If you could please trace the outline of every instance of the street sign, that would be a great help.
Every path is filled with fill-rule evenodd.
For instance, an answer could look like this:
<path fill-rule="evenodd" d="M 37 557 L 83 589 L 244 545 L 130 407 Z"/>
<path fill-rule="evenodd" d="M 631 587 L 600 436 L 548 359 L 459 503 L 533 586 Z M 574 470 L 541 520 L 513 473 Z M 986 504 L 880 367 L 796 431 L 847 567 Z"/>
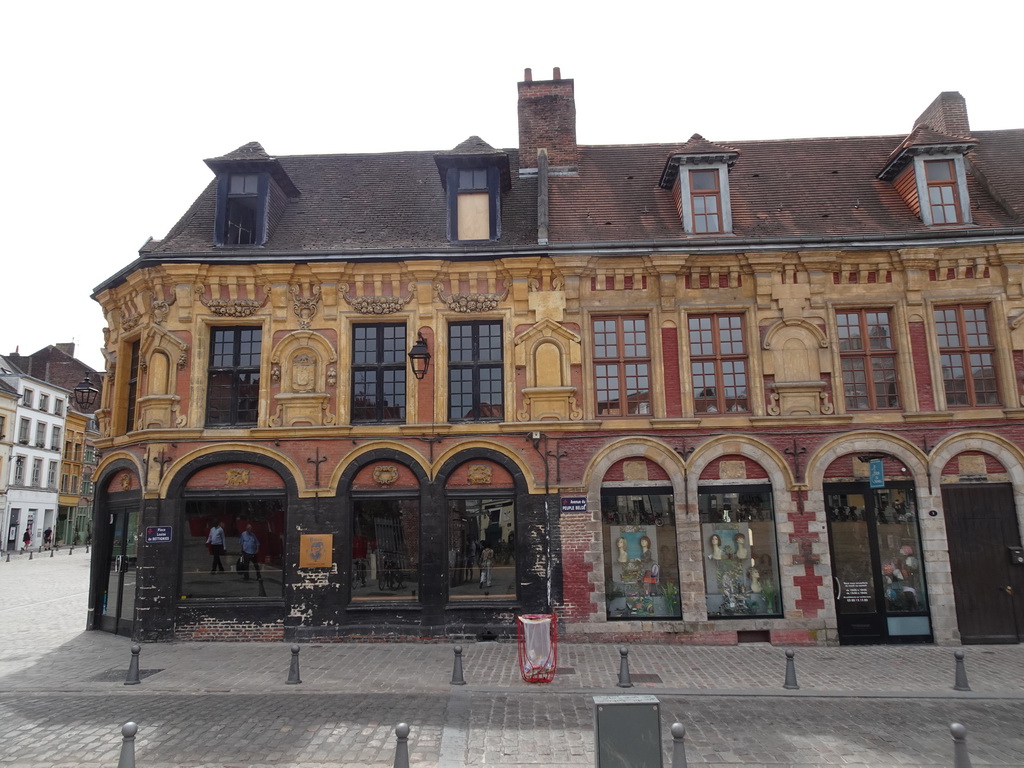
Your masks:
<path fill-rule="evenodd" d="M 884 470 L 883 459 L 872 459 L 869 463 L 869 478 L 870 488 L 875 489 L 885 488 Z"/>
<path fill-rule="evenodd" d="M 587 510 L 587 500 L 585 496 L 563 496 L 561 499 L 561 514 L 576 513 L 585 513 Z"/>
<path fill-rule="evenodd" d="M 145 539 L 146 543 L 168 543 L 172 541 L 172 526 L 150 526 L 145 529 Z"/>

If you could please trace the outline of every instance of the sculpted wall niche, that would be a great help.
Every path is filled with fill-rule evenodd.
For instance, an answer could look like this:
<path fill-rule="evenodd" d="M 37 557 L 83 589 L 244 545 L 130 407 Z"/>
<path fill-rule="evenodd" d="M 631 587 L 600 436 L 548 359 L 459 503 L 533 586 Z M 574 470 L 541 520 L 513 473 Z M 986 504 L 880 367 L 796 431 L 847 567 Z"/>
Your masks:
<path fill-rule="evenodd" d="M 828 341 L 823 332 L 814 324 L 801 319 L 779 321 L 770 327 L 765 335 L 763 346 L 765 373 L 774 376 L 774 390 L 768 410 L 769 414 L 779 416 L 812 416 L 832 413 L 834 409 L 829 400 L 823 375 L 831 371 L 831 363 L 828 351 Z"/>
<path fill-rule="evenodd" d="M 274 396 L 274 410 L 270 422 L 271 426 L 316 426 L 335 424 L 336 416 L 330 410 L 330 391 L 337 385 L 337 356 L 330 342 L 320 334 L 310 331 L 299 331 L 288 335 L 277 344 L 271 356 L 271 377 L 278 390 Z"/>
<path fill-rule="evenodd" d="M 525 368 L 527 385 L 522 389 L 523 399 L 522 407 L 517 413 L 517 419 L 521 421 L 582 420 L 582 410 L 578 408 L 575 395 L 577 388 L 571 384 L 571 366 L 581 364 L 581 337 L 553 320 L 544 319 L 517 336 L 514 341 L 516 366 Z"/>

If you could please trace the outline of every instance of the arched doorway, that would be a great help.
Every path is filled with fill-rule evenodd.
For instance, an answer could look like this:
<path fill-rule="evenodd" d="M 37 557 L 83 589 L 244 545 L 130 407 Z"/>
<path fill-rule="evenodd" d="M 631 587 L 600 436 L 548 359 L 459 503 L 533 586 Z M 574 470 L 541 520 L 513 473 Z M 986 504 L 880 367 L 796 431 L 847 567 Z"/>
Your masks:
<path fill-rule="evenodd" d="M 97 517 L 94 527 L 96 536 L 93 566 L 93 617 L 92 628 L 128 636 L 133 635 L 137 582 L 137 571 L 140 539 L 141 489 L 138 477 L 132 467 L 116 468 L 106 476 L 107 481 L 97 508 Z"/>

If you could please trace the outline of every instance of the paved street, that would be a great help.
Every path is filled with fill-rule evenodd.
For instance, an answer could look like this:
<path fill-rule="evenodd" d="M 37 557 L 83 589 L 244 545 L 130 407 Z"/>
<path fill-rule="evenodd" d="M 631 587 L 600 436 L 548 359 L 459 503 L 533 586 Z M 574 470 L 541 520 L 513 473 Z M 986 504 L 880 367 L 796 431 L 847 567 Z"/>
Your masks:
<path fill-rule="evenodd" d="M 1019 646 L 965 646 L 970 692 L 955 692 L 953 647 L 797 648 L 798 691 L 784 690 L 785 650 L 760 644 L 726 648 L 635 644 L 630 650 L 631 690 L 616 687 L 620 656 L 614 645 L 561 644 L 558 672 L 551 685 L 528 685 L 519 678 L 514 643 L 468 643 L 464 655 L 465 686 L 450 686 L 453 656 L 451 644 L 313 644 L 300 646 L 301 685 L 286 685 L 291 655 L 288 644 L 180 643 L 143 645 L 140 686 L 124 686 L 131 644 L 126 638 L 84 631 L 87 558 L 81 548 L 72 555 L 15 556 L 0 565 L 0 766 L 116 766 L 122 722 L 133 720 L 139 724 L 136 758 L 139 768 L 392 766 L 397 722 L 411 723 L 410 763 L 423 766 L 594 766 L 593 695 L 652 694 L 660 700 L 665 766 L 669 766 L 670 724 L 677 720 L 687 727 L 687 760 L 692 765 L 725 766 L 921 766 L 952 765 L 951 721 L 966 724 L 973 765 L 1024 766 L 1024 650 Z"/>

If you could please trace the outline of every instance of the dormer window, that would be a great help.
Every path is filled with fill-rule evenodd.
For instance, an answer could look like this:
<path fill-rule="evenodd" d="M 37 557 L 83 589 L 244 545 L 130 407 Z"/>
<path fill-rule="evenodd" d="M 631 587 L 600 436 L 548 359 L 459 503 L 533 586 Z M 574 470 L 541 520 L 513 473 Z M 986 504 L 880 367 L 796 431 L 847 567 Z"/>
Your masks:
<path fill-rule="evenodd" d="M 662 188 L 673 191 L 684 232 L 689 235 L 727 234 L 732 232 L 731 203 L 729 188 L 729 169 L 738 157 L 738 152 L 709 142 L 698 134 L 694 134 L 680 150 L 669 157 L 659 183 Z"/>
<path fill-rule="evenodd" d="M 924 164 L 927 192 L 932 222 L 936 225 L 961 223 L 959 211 L 959 196 L 957 192 L 957 178 L 955 164 L 953 160 L 926 160 Z"/>
<path fill-rule="evenodd" d="M 688 173 L 690 177 L 690 193 L 693 227 L 694 233 L 700 234 L 721 232 L 722 212 L 719 176 L 718 170 L 692 170 Z"/>
<path fill-rule="evenodd" d="M 275 226 L 282 216 L 288 201 L 299 196 L 299 192 L 278 160 L 269 156 L 257 142 L 251 142 L 224 156 L 206 160 L 207 164 L 218 176 L 214 243 L 219 246 L 249 246 L 265 244 L 272 235 Z"/>
<path fill-rule="evenodd" d="M 480 169 L 464 169 L 459 171 L 457 202 L 457 237 L 458 241 L 473 240 L 492 240 L 490 221 L 490 192 L 488 186 L 487 169 Z"/>
<path fill-rule="evenodd" d="M 259 174 L 230 174 L 228 178 L 228 188 L 223 236 L 223 243 L 229 245 L 253 245 L 259 243 L 258 223 L 262 217 L 259 190 Z"/>
<path fill-rule="evenodd" d="M 495 241 L 501 238 L 501 194 L 511 188 L 508 154 L 492 147 L 474 135 L 451 151 L 439 153 L 434 156 L 446 195 L 448 215 L 447 229 L 448 239 L 453 242 Z"/>

